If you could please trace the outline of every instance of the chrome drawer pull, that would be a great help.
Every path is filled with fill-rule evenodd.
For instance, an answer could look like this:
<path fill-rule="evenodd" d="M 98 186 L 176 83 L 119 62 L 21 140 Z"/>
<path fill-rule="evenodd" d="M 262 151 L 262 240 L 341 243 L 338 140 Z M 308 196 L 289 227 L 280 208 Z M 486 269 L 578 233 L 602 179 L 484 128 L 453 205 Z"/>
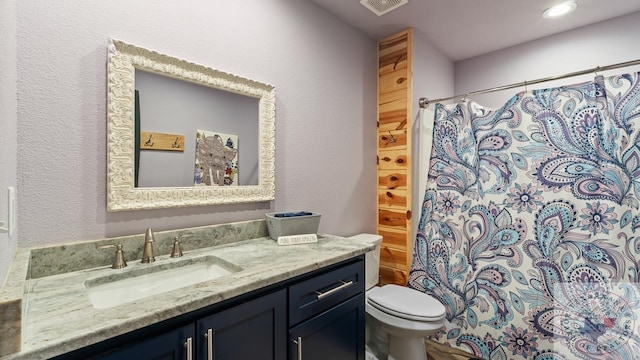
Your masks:
<path fill-rule="evenodd" d="M 213 360 L 213 331 L 211 328 L 206 331 L 208 332 L 204 334 L 205 338 L 207 338 L 207 360 Z"/>
<path fill-rule="evenodd" d="M 302 337 L 297 337 L 297 340 L 294 339 L 293 342 L 298 345 L 297 346 L 298 357 L 297 358 L 298 360 L 302 360 Z"/>
<path fill-rule="evenodd" d="M 353 281 L 346 282 L 342 281 L 340 281 L 342 284 L 330 290 L 323 293 L 316 291 L 315 291 L 317 295 L 317 299 L 319 300 L 333 293 L 344 289 L 352 285 Z"/>
<path fill-rule="evenodd" d="M 193 345 L 193 341 L 191 337 L 189 337 L 184 345 L 186 349 L 186 359 L 188 360 L 192 360 L 193 358 L 193 348 L 192 350 Z"/>

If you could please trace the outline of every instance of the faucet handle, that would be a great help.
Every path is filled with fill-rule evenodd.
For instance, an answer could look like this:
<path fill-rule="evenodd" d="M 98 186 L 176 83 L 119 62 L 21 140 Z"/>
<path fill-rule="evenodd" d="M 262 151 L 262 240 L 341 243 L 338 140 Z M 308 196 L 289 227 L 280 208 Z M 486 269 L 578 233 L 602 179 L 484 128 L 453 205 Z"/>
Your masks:
<path fill-rule="evenodd" d="M 111 267 L 113 269 L 119 269 L 123 268 L 127 266 L 121 244 L 116 245 L 110 244 L 111 245 L 106 245 L 98 247 L 98 249 L 116 248 L 115 257 L 114 256 L 114 261 Z"/>
<path fill-rule="evenodd" d="M 174 237 L 174 243 L 172 252 L 170 256 L 170 257 L 175 258 L 183 256 L 183 255 L 180 244 L 183 238 L 191 237 L 194 235 L 192 234 L 182 234 L 182 235 Z"/>

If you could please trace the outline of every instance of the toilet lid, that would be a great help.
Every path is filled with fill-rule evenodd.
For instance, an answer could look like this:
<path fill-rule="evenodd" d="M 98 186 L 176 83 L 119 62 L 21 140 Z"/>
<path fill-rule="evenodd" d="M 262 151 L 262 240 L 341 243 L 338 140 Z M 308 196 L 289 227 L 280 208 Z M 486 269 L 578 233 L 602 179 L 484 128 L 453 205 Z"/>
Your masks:
<path fill-rule="evenodd" d="M 381 287 L 372 289 L 368 293 L 368 300 L 371 305 L 386 313 L 402 318 L 419 321 L 438 321 L 444 318 L 446 310 L 444 306 L 436 299 L 426 294 L 416 290 L 393 284 L 389 284 Z"/>

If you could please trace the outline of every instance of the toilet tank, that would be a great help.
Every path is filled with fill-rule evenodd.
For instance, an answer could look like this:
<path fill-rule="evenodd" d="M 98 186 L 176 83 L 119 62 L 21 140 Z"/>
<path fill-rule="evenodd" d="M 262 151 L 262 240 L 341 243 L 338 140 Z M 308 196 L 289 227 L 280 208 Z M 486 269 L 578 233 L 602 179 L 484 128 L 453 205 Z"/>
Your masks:
<path fill-rule="evenodd" d="M 382 236 L 375 234 L 363 234 L 365 233 L 351 236 L 350 239 L 375 245 L 375 249 L 366 253 L 365 256 L 365 285 L 367 290 L 378 284 L 379 278 L 380 250 L 380 245 L 382 241 Z"/>

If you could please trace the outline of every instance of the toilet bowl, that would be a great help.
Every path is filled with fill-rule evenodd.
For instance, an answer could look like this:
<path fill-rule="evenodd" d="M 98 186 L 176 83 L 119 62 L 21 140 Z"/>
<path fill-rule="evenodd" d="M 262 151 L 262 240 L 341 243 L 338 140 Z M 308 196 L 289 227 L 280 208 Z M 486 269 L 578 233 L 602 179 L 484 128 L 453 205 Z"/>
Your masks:
<path fill-rule="evenodd" d="M 352 239 L 375 244 L 377 248 L 365 255 L 365 267 L 366 301 L 365 308 L 367 316 L 367 327 L 382 331 L 388 334 L 388 360 L 427 360 L 424 342 L 424 337 L 433 334 L 444 326 L 446 308 L 438 300 L 422 292 L 406 287 L 393 284 L 388 284 L 381 287 L 377 286 L 379 271 L 379 247 L 382 240 L 382 236 L 369 234 L 360 234 L 352 237 Z M 376 344 L 367 344 L 367 348 L 374 348 Z M 371 339 L 367 337 L 367 341 L 375 341 L 378 339 Z"/>
<path fill-rule="evenodd" d="M 374 287 L 366 292 L 366 302 L 365 306 L 366 312 L 383 330 L 389 334 L 389 341 L 388 360 L 427 360 L 424 342 L 424 337 L 433 334 L 444 326 L 445 314 L 445 308 L 440 302 L 428 295 L 410 288 L 392 284 L 388 284 L 381 287 Z"/>

